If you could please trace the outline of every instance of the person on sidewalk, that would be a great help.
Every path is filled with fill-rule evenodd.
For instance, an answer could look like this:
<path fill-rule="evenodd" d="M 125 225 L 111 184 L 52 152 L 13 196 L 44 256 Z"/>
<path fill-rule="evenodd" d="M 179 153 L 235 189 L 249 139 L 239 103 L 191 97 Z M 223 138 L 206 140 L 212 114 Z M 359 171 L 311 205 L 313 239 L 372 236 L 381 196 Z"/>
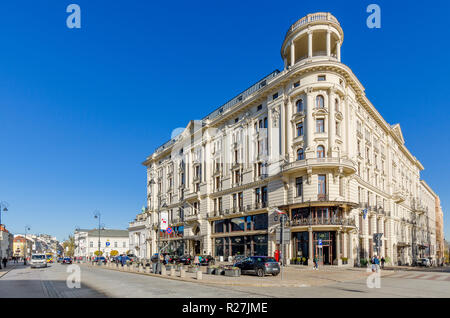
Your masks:
<path fill-rule="evenodd" d="M 379 258 L 375 255 L 374 261 L 375 265 L 375 271 L 378 272 L 379 272 L 380 268 L 380 262 Z"/>
<path fill-rule="evenodd" d="M 317 257 L 314 257 L 313 260 L 314 264 L 313 268 L 314 270 L 318 270 L 318 261 Z"/>
<path fill-rule="evenodd" d="M 6 257 L 4 257 L 2 261 L 3 262 L 3 266 L 5 269 L 8 261 Z"/>
<path fill-rule="evenodd" d="M 385 259 L 383 256 L 381 259 L 381 268 L 384 269 Z"/>
<path fill-rule="evenodd" d="M 199 258 L 197 254 L 194 258 L 194 265 L 199 266 Z"/>

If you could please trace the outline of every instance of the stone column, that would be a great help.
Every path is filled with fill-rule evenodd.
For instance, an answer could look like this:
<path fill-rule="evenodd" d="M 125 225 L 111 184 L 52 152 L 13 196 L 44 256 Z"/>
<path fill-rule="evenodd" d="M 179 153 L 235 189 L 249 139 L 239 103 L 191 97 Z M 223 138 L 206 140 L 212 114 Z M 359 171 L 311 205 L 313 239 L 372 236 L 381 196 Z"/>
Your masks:
<path fill-rule="evenodd" d="M 291 160 L 293 156 L 293 151 L 291 145 L 292 145 L 293 137 L 293 125 L 291 121 L 293 113 L 292 108 L 293 110 L 293 102 L 290 97 L 289 99 L 288 97 L 287 110 L 287 121 L 286 119 L 287 136 L 286 145 L 287 149 L 287 153 L 289 157 L 289 160 Z"/>
<path fill-rule="evenodd" d="M 286 71 L 287 67 L 287 63 L 288 63 L 286 58 L 284 58 L 284 68 Z"/>
<path fill-rule="evenodd" d="M 308 255 L 308 266 L 313 266 L 314 263 L 313 260 L 314 255 L 313 250 L 313 234 L 312 229 L 310 226 L 308 229 L 309 239 L 308 244 L 309 242 Z"/>
<path fill-rule="evenodd" d="M 308 58 L 312 58 L 313 50 L 312 51 L 313 40 L 313 36 L 312 31 L 308 31 Z"/>
<path fill-rule="evenodd" d="M 326 41 L 326 51 L 327 57 L 331 57 L 331 31 L 329 30 L 327 30 Z"/>
<path fill-rule="evenodd" d="M 337 264 L 338 266 L 342 266 L 341 253 L 341 247 L 340 249 L 341 243 L 341 232 L 340 230 L 336 232 L 336 252 Z"/>
<path fill-rule="evenodd" d="M 293 41 L 292 42 L 290 48 L 291 55 L 291 59 L 290 63 L 291 67 L 295 64 L 295 45 Z"/>
<path fill-rule="evenodd" d="M 341 45 L 340 41 L 337 41 L 336 46 L 336 53 L 337 59 L 340 63 L 341 61 Z"/>
<path fill-rule="evenodd" d="M 329 114 L 328 119 L 328 129 L 329 143 L 329 147 L 328 151 L 331 157 L 336 157 L 333 155 L 333 151 L 335 143 L 335 133 L 336 135 L 335 126 L 335 107 L 334 103 L 335 97 L 335 89 L 331 87 L 328 93 L 328 110 Z"/>
<path fill-rule="evenodd" d="M 349 242 L 348 243 L 349 254 L 348 255 L 348 264 L 351 264 L 353 267 L 354 262 L 353 247 L 353 236 L 351 232 L 349 232 L 348 237 Z"/>
<path fill-rule="evenodd" d="M 308 89 L 306 92 L 306 101 L 307 99 L 306 108 L 306 143 L 305 158 L 310 158 L 314 157 L 313 141 L 314 129 L 314 123 L 312 114 L 314 110 L 314 102 L 312 94 L 312 89 Z"/>
<path fill-rule="evenodd" d="M 348 236 L 349 236 L 348 232 L 344 232 L 343 235 L 343 257 L 347 258 L 349 257 L 348 254 Z"/>

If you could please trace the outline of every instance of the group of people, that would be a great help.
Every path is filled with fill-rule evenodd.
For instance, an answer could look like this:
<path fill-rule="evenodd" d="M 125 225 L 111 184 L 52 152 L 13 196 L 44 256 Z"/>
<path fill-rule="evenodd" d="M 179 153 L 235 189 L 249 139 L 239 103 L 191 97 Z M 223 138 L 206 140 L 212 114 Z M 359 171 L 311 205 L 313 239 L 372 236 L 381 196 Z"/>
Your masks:
<path fill-rule="evenodd" d="M 371 259 L 372 268 L 372 272 L 377 272 L 380 270 L 380 266 L 381 264 L 381 268 L 384 269 L 385 259 L 384 257 L 379 258 L 377 255 L 374 255 Z"/>

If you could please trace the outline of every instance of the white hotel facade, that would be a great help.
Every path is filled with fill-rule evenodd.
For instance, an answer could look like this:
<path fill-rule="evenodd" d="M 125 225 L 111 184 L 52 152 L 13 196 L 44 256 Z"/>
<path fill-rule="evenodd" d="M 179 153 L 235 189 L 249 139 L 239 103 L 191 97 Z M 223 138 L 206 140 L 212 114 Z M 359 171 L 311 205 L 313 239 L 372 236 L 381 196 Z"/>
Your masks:
<path fill-rule="evenodd" d="M 148 178 L 148 208 L 135 219 L 146 227 L 145 243 L 146 255 L 156 253 L 158 244 L 173 253 L 211 254 L 216 257 L 240 254 L 251 255 L 274 255 L 277 246 L 274 229 L 279 225 L 274 208 L 286 211 L 289 221 L 285 224 L 290 230 L 290 241 L 285 250 L 285 260 L 298 259 L 307 266 L 316 254 L 324 264 L 358 264 L 361 259 L 377 254 L 389 258 L 393 264 L 410 264 L 419 257 L 436 257 L 436 228 L 435 211 L 437 196 L 419 176 L 424 166 L 406 148 L 400 125 L 387 123 L 365 95 L 364 88 L 348 66 L 341 62 L 340 49 L 345 36 L 337 19 L 329 13 L 314 13 L 300 19 L 289 28 L 280 50 L 285 66 L 282 71 L 276 70 L 201 120 L 190 122 L 182 133 L 160 147 L 144 161 Z M 158 231 L 158 214 L 168 210 L 172 235 Z M 382 246 L 378 254 L 372 240 L 374 233 L 382 233 Z"/>

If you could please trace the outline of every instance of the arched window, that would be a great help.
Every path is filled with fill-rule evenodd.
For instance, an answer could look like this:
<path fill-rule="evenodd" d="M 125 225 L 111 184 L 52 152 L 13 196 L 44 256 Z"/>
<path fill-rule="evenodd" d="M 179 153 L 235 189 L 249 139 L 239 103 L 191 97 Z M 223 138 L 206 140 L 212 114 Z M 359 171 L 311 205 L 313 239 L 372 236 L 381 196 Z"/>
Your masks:
<path fill-rule="evenodd" d="M 304 160 L 304 153 L 303 148 L 301 148 L 297 150 L 297 160 Z"/>
<path fill-rule="evenodd" d="M 316 98 L 316 108 L 324 108 L 324 97 L 322 95 L 318 95 Z"/>
<path fill-rule="evenodd" d="M 335 99 L 335 111 L 339 111 L 339 100 L 337 99 Z"/>
<path fill-rule="evenodd" d="M 317 158 L 324 158 L 325 156 L 325 150 L 324 146 L 320 145 L 317 148 Z"/>
<path fill-rule="evenodd" d="M 304 110 L 303 100 L 301 99 L 299 99 L 296 103 L 296 108 L 298 113 L 301 112 L 305 111 Z"/>

